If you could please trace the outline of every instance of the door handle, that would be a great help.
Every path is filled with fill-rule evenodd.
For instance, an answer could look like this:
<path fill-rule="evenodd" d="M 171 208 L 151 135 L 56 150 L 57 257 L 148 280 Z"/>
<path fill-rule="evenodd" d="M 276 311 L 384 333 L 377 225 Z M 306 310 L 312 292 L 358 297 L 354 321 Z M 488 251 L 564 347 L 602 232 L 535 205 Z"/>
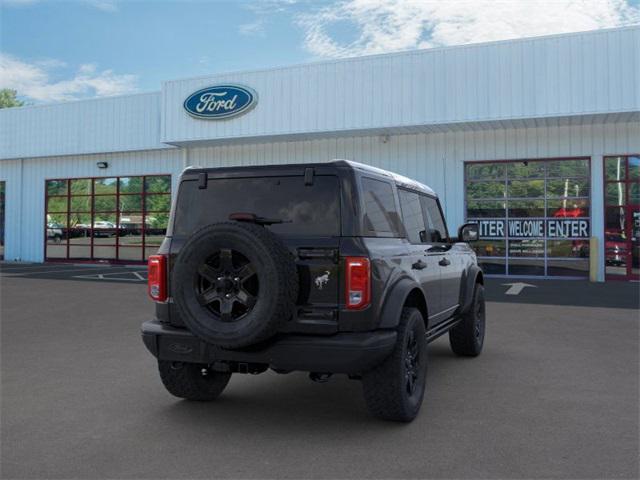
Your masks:
<path fill-rule="evenodd" d="M 427 264 L 421 260 L 419 260 L 412 264 L 412 269 L 419 270 L 421 270 L 427 267 Z"/>
<path fill-rule="evenodd" d="M 445 257 L 444 257 L 438 262 L 440 266 L 447 266 L 451 264 L 450 260 L 449 260 Z"/>

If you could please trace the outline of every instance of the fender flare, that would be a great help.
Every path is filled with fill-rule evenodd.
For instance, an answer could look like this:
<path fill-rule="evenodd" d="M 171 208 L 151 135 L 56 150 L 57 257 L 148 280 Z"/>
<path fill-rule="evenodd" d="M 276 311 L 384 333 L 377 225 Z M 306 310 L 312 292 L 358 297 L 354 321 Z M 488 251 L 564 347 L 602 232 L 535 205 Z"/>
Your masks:
<path fill-rule="evenodd" d="M 459 313 L 462 314 L 466 313 L 471 307 L 473 299 L 473 293 L 475 288 L 475 284 L 478 283 L 484 284 L 484 280 L 482 271 L 478 265 L 471 265 L 464 273 L 461 282 L 460 300 L 459 305 L 460 303 Z"/>
<path fill-rule="evenodd" d="M 405 304 L 408 297 L 413 290 L 418 289 L 424 298 L 424 293 L 418 283 L 414 280 L 407 277 L 403 277 L 396 282 L 387 292 L 385 296 L 385 300 L 380 313 L 380 319 L 379 328 L 395 328 L 398 326 L 402 309 Z M 425 327 L 428 320 L 425 315 Z M 425 298 L 425 305 L 427 303 Z"/>

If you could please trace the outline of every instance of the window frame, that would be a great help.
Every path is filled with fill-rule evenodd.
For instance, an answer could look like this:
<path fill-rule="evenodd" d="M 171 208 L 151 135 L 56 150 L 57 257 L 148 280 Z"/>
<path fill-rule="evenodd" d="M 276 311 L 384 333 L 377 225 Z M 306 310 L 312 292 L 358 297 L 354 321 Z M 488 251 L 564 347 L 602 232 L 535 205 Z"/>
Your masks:
<path fill-rule="evenodd" d="M 44 197 L 43 258 L 49 262 L 67 262 L 84 263 L 107 262 L 117 264 L 145 264 L 147 256 L 147 247 L 156 247 L 157 243 L 147 244 L 147 233 L 146 218 L 148 213 L 161 213 L 170 215 L 173 191 L 173 175 L 169 173 L 133 175 L 135 174 L 61 178 L 60 177 L 44 178 Z M 94 251 L 96 214 L 104 216 L 109 215 L 115 215 L 114 244 L 99 244 L 98 246 L 115 247 L 115 257 L 104 258 L 97 256 Z M 63 229 L 66 233 L 65 248 L 65 257 L 47 257 L 48 237 L 48 215 L 51 213 L 66 215 L 66 223 Z M 147 179 L 156 177 L 169 177 L 168 192 L 154 193 L 148 195 L 164 195 L 169 197 L 169 209 L 161 212 L 152 211 L 146 212 L 146 183 Z M 131 213 L 140 214 L 142 221 L 140 232 L 140 244 L 133 247 L 121 243 L 120 217 L 124 213 Z M 78 215 L 88 215 L 90 219 L 88 231 L 91 241 L 86 245 L 72 242 L 69 236 L 71 214 Z M 136 195 L 141 196 L 141 205 L 139 211 L 120 211 L 120 197 Z M 142 178 L 142 191 L 134 193 L 130 192 L 120 193 L 121 178 Z M 115 179 L 116 193 L 95 193 L 96 180 L 111 179 Z M 95 206 L 96 197 L 108 197 L 115 196 L 115 210 L 101 211 L 96 211 Z M 50 198 L 65 198 L 67 207 L 65 212 L 48 212 L 48 205 Z M 71 211 L 71 198 L 85 197 L 89 199 L 89 211 Z M 73 195 L 71 191 L 71 181 L 86 180 L 90 182 L 89 192 Z M 48 182 L 66 182 L 65 194 L 48 194 Z M 79 247 L 82 246 L 89 247 L 89 257 L 71 258 L 71 247 Z M 140 258 L 136 260 L 124 259 L 119 258 L 121 249 L 124 251 L 136 249 L 140 249 Z"/>
<path fill-rule="evenodd" d="M 589 184 L 588 195 L 583 195 L 565 198 L 572 200 L 587 201 L 589 206 L 588 215 L 574 218 L 589 220 L 589 235 L 593 235 L 593 208 L 592 157 L 588 156 L 529 158 L 497 160 L 466 161 L 463 163 L 464 179 L 464 197 L 463 210 L 465 221 L 501 220 L 505 222 L 505 229 L 510 219 L 541 220 L 545 221 L 555 218 L 548 215 L 549 201 L 556 201 L 565 197 L 550 196 L 547 195 L 547 182 L 551 180 L 565 179 L 586 179 Z M 547 231 L 543 237 L 530 237 L 531 240 L 542 239 L 544 243 L 544 255 L 540 257 L 529 256 L 525 257 L 509 257 L 510 240 L 517 241 L 523 238 L 509 237 L 508 230 L 505 230 L 505 236 L 498 238 L 483 239 L 487 241 L 504 242 L 505 246 L 505 252 L 503 256 L 490 256 L 478 255 L 479 262 L 485 259 L 491 262 L 501 261 L 504 266 L 503 273 L 491 274 L 498 276 L 548 278 L 588 278 L 588 273 L 584 276 L 570 276 L 548 275 L 549 263 L 559 261 L 576 262 L 585 261 L 580 257 L 554 257 L 548 256 L 548 242 L 556 240 L 584 241 L 589 239 L 572 237 L 562 238 L 550 238 Z M 513 180 L 527 181 L 534 180 L 544 180 L 544 196 L 535 198 L 509 197 L 508 183 Z M 468 199 L 467 188 L 470 183 L 487 182 L 505 182 L 505 195 L 501 198 Z M 478 200 L 504 202 L 505 208 L 505 215 L 500 217 L 492 216 L 481 217 L 468 215 L 469 202 Z M 564 177 L 549 174 L 548 166 L 549 162 L 572 161 L 581 160 L 587 162 L 587 169 L 584 175 L 575 174 Z M 509 202 L 518 201 L 529 201 L 543 200 L 544 216 L 526 217 L 509 215 Z M 509 258 L 519 260 L 544 260 L 544 271 L 543 275 L 511 274 L 509 267 Z M 540 162 L 544 164 L 544 176 L 526 177 L 509 177 L 509 164 L 520 163 L 524 162 Z M 500 177 L 482 178 L 469 178 L 468 171 L 468 165 L 480 165 L 482 164 L 501 164 L 505 165 L 503 173 Z"/>

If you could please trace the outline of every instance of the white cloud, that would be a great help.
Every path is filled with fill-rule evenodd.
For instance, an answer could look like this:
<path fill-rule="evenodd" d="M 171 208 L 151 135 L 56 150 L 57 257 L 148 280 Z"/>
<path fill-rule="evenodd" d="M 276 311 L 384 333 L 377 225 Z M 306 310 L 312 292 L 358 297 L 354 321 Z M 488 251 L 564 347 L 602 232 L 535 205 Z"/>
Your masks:
<path fill-rule="evenodd" d="M 56 80 L 52 79 L 52 70 L 64 66 L 64 62 L 60 62 L 56 60 L 47 60 L 31 63 L 26 62 L 4 53 L 0 53 L 0 88 L 8 88 L 17 90 L 19 95 L 24 96 L 32 100 L 44 102 L 55 101 L 62 101 L 90 97 L 100 97 L 132 93 L 136 91 L 137 76 L 128 74 L 117 74 L 110 70 L 99 70 L 96 64 L 84 64 L 80 66 L 75 74 L 70 79 Z"/>
<path fill-rule="evenodd" d="M 238 27 L 238 31 L 241 35 L 250 36 L 263 36 L 265 32 L 265 23 L 264 19 L 258 19 L 253 22 L 242 24 Z"/>
<path fill-rule="evenodd" d="M 305 32 L 304 44 L 306 49 L 317 57 L 340 57 L 373 54 L 417 48 L 463 44 L 598 29 L 640 23 L 640 6 L 633 6 L 626 0 L 463 0 L 456 1 L 432 0 L 341 0 L 311 13 L 301 14 L 296 20 Z M 330 31 L 345 24 L 351 27 L 352 40 L 342 41 Z"/>

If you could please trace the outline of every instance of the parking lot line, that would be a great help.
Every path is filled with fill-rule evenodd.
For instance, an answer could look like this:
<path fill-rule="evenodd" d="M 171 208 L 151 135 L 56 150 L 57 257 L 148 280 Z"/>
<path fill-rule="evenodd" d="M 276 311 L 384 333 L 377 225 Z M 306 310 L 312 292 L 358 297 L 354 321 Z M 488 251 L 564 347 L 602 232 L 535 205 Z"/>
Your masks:
<path fill-rule="evenodd" d="M 40 271 L 42 270 L 33 271 L 32 269 L 28 269 L 8 272 L 4 269 L 0 270 L 0 276 L 17 276 L 24 275 L 22 276 L 55 273 L 82 272 L 87 272 L 87 266 L 82 268 L 68 269 L 58 269 L 48 270 Z M 93 270 L 109 270 L 110 274 L 115 270 L 121 270 L 126 271 L 124 267 L 118 267 L 116 268 L 105 266 L 100 267 L 98 266 Z"/>
<path fill-rule="evenodd" d="M 70 278 L 79 278 L 93 280 L 123 281 L 126 282 L 146 282 L 147 279 L 139 273 L 146 273 L 146 271 L 142 271 L 134 272 L 129 271 L 127 272 L 102 273 L 83 275 L 75 275 Z M 134 278 L 129 277 L 129 278 L 118 277 L 115 275 L 125 275 L 132 274 Z"/>

